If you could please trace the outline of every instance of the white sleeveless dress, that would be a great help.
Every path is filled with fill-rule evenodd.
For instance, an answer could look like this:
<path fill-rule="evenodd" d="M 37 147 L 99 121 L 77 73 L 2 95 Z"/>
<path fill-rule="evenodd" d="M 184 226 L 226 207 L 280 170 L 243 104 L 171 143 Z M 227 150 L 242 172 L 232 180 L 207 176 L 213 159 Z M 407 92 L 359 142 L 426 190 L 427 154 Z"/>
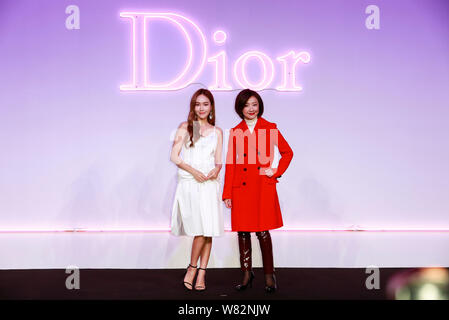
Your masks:
<path fill-rule="evenodd" d="M 208 180 L 204 182 L 199 182 L 188 172 L 178 167 L 178 182 L 172 209 L 171 226 L 171 233 L 178 236 L 181 235 L 196 236 L 200 235 L 213 237 L 223 235 L 224 231 L 222 201 L 221 202 L 220 184 L 218 179 Z M 205 137 L 201 136 L 195 143 L 193 148 L 187 147 L 183 143 L 181 154 L 183 161 L 206 175 L 215 167 L 215 152 L 218 140 L 215 126 L 214 131 Z"/>

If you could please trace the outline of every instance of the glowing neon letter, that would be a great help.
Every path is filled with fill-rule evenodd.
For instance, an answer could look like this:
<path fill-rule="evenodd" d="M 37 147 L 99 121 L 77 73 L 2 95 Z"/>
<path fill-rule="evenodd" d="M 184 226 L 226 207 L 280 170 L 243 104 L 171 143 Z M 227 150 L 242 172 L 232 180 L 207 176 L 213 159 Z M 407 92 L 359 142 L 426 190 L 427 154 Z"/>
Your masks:
<path fill-rule="evenodd" d="M 296 85 L 296 81 L 295 72 L 297 63 L 300 61 L 304 63 L 310 63 L 310 54 L 304 51 L 300 52 L 296 55 L 294 51 L 291 51 L 285 55 L 277 58 L 278 61 L 282 62 L 283 66 L 283 82 L 281 86 L 276 87 L 277 90 L 282 91 L 301 91 L 303 87 Z"/>
<path fill-rule="evenodd" d="M 232 87 L 227 84 L 226 79 L 226 55 L 225 51 L 221 51 L 216 55 L 208 59 L 209 62 L 215 62 L 215 82 L 213 85 L 209 86 L 209 90 L 232 90 Z"/>
<path fill-rule="evenodd" d="M 234 65 L 234 75 L 235 79 L 241 87 L 245 88 L 249 88 L 253 90 L 261 90 L 269 86 L 273 80 L 274 74 L 274 66 L 272 61 L 265 53 L 258 51 L 248 51 L 237 59 Z M 263 69 L 263 74 L 262 78 L 259 83 L 253 84 L 248 81 L 246 77 L 245 66 L 249 58 L 257 58 L 261 62 Z"/>
<path fill-rule="evenodd" d="M 203 70 L 206 60 L 206 53 L 207 49 L 204 35 L 198 26 L 189 19 L 181 15 L 173 13 L 154 13 L 132 12 L 121 12 L 119 16 L 133 20 L 132 21 L 132 83 L 120 86 L 120 90 L 175 90 L 184 88 L 194 81 Z M 175 79 L 167 83 L 159 84 L 152 84 L 148 82 L 148 48 L 146 32 L 146 23 L 148 19 L 161 19 L 166 20 L 178 28 L 185 37 L 188 47 L 188 57 L 185 65 L 183 69 Z M 197 37 L 197 42 L 201 48 L 197 50 L 192 40 L 192 34 Z"/>

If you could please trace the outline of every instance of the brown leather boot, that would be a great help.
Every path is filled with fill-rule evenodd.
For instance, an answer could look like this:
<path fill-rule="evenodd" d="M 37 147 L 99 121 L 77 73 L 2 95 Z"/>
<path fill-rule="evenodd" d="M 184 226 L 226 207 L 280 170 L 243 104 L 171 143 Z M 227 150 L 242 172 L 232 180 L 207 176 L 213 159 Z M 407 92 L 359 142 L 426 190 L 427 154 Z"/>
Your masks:
<path fill-rule="evenodd" d="M 272 244 L 271 237 L 269 231 L 262 231 L 260 232 L 256 232 L 259 242 L 261 250 L 262 256 L 263 266 L 265 277 L 266 285 L 265 290 L 270 293 L 274 292 L 277 288 L 276 279 L 274 273 L 274 266 L 272 248 Z"/>
<path fill-rule="evenodd" d="M 246 289 L 248 285 L 252 288 L 252 282 L 254 278 L 254 274 L 252 270 L 252 256 L 251 239 L 250 232 L 238 232 L 238 237 L 240 257 L 240 263 L 241 269 L 244 273 L 243 278 L 243 282 L 235 286 L 235 290 L 241 291 Z"/>

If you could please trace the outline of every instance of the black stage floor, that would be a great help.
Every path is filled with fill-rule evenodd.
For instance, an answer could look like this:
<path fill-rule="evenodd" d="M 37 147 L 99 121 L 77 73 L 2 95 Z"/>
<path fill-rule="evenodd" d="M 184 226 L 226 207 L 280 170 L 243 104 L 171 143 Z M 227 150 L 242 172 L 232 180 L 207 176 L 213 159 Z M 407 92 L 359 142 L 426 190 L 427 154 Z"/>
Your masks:
<path fill-rule="evenodd" d="M 206 277 L 207 290 L 203 292 L 188 291 L 181 286 L 185 270 L 177 269 L 80 269 L 80 289 L 67 290 L 65 285 L 66 279 L 69 275 L 62 269 L 22 270 L 0 270 L 0 299 L 4 300 L 15 299 L 45 299 L 66 300 L 79 299 L 88 300 L 92 299 L 175 300 L 206 299 L 217 300 L 247 300 L 256 299 L 260 300 L 323 299 L 349 299 L 378 300 L 387 299 L 386 292 L 386 283 L 393 274 L 410 268 L 380 268 L 380 289 L 368 290 L 365 286 L 365 281 L 368 276 L 363 268 L 277 268 L 278 291 L 272 295 L 264 292 L 264 277 L 262 268 L 254 268 L 256 278 L 253 283 L 253 287 L 243 292 L 236 292 L 233 287 L 241 279 L 241 271 L 235 267 L 227 269 L 208 269 Z"/>

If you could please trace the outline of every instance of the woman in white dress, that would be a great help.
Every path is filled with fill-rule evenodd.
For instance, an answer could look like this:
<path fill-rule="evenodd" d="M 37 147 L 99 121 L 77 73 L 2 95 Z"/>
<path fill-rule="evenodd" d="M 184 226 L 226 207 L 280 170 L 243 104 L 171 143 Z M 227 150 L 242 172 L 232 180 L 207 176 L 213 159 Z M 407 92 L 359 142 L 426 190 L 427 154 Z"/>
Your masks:
<path fill-rule="evenodd" d="M 224 232 L 220 185 L 218 176 L 222 166 L 222 148 L 223 134 L 221 129 L 215 126 L 215 110 L 213 94 L 207 89 L 200 89 L 192 95 L 188 120 L 180 124 L 176 133 L 171 153 L 171 161 L 178 166 L 178 182 L 172 210 L 171 231 L 173 235 L 185 235 L 194 237 L 192 245 L 190 262 L 183 280 L 183 286 L 189 290 L 193 290 L 193 280 L 197 274 L 195 289 L 199 291 L 205 290 L 205 273 L 210 255 L 212 243 L 212 237 L 222 236 Z M 200 267 L 196 266 L 200 258 Z"/>

